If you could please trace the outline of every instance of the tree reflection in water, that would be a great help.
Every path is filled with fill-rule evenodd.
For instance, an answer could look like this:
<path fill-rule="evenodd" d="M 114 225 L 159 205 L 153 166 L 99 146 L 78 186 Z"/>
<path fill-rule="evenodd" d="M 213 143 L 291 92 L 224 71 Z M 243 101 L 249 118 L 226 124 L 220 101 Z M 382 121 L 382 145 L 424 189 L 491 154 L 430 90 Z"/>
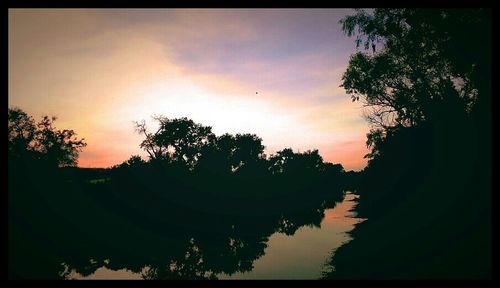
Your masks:
<path fill-rule="evenodd" d="M 22 277 L 40 279 L 69 278 L 76 273 L 85 278 L 101 267 L 116 271 L 124 269 L 141 274 L 143 279 L 215 279 L 217 274 L 224 273 L 229 275 L 252 270 L 254 261 L 263 255 L 269 236 L 276 232 L 292 235 L 303 225 L 319 227 L 324 215 L 324 210 L 332 207 L 343 199 L 344 193 L 339 180 L 327 174 L 307 175 L 310 185 L 299 184 L 306 179 L 285 177 L 255 181 L 251 179 L 237 179 L 244 185 L 237 189 L 236 181 L 228 179 L 224 187 L 216 181 L 207 180 L 203 186 L 189 181 L 189 176 L 169 175 L 163 179 L 170 183 L 169 189 L 152 186 L 137 190 L 137 179 L 117 174 L 104 183 L 94 184 L 82 180 L 75 180 L 71 183 L 53 183 L 53 193 L 42 193 L 46 187 L 33 187 L 34 190 L 20 189 L 14 198 L 23 199 L 23 192 L 37 195 L 45 206 L 32 204 L 30 209 L 17 209 L 12 221 L 16 221 L 17 225 L 10 225 L 10 253 L 17 256 L 11 258 L 12 268 Z M 193 185 L 184 193 L 178 193 L 180 186 Z M 216 187 L 223 187 L 218 192 L 214 192 Z M 235 186 L 227 187 L 228 183 Z"/>

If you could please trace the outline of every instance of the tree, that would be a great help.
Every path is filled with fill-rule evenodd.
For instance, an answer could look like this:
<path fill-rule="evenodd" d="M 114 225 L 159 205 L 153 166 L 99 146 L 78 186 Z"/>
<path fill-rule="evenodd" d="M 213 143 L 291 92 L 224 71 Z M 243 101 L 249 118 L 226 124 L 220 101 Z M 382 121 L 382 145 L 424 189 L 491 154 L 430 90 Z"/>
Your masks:
<path fill-rule="evenodd" d="M 270 166 L 269 169 L 273 174 L 282 173 L 285 171 L 285 166 L 291 161 L 293 161 L 295 154 L 291 148 L 286 148 L 279 151 L 269 157 Z"/>
<path fill-rule="evenodd" d="M 126 162 L 126 164 L 131 167 L 136 166 L 140 166 L 146 163 L 139 155 L 132 155 Z"/>
<path fill-rule="evenodd" d="M 262 144 L 262 139 L 254 134 L 241 134 L 233 135 L 226 133 L 218 137 L 209 145 L 205 145 L 200 158 L 199 164 L 202 169 L 218 170 L 219 172 L 230 173 L 237 171 L 244 167 L 252 169 L 256 168 L 256 164 L 260 161 L 265 161 L 264 147 Z"/>
<path fill-rule="evenodd" d="M 204 126 L 184 117 L 184 118 L 169 119 L 163 116 L 154 116 L 153 119 L 157 121 L 159 125 L 157 131 L 153 133 L 148 131 L 145 121 L 135 122 L 135 128 L 138 133 L 144 134 L 145 138 L 140 145 L 149 155 L 150 159 L 160 160 L 165 159 L 184 164 L 192 170 L 201 156 L 201 152 L 205 146 L 209 145 L 215 140 L 215 136 L 211 131 L 211 126 Z"/>
<path fill-rule="evenodd" d="M 8 146 L 9 156 L 16 156 L 18 157 L 31 151 L 33 151 L 33 143 L 35 140 L 36 127 L 34 119 L 25 112 L 18 108 L 8 108 Z"/>
<path fill-rule="evenodd" d="M 132 155 L 129 159 L 125 161 L 118 165 L 113 166 L 113 168 L 131 168 L 140 167 L 146 164 L 146 160 L 145 162 L 139 155 Z"/>
<path fill-rule="evenodd" d="M 53 124 L 57 117 L 52 117 L 44 116 L 40 122 L 35 124 L 34 119 L 25 112 L 19 108 L 9 108 L 8 113 L 8 145 L 9 157 L 17 158 L 21 157 L 25 159 L 38 160 L 42 161 L 51 165 L 60 167 L 65 166 L 76 166 L 80 150 L 87 145 L 83 139 L 77 139 L 75 131 L 66 129 L 57 131 Z"/>
<path fill-rule="evenodd" d="M 366 50 L 372 45 L 372 50 L 353 54 L 342 84 L 355 102 L 361 98 L 373 111 L 368 117 L 374 125 L 366 140 L 371 149 L 369 164 L 359 176 L 347 178 L 360 197 L 355 209 L 359 218 L 369 218 L 353 230 L 354 241 L 336 250 L 333 261 L 335 268 L 330 275 L 339 278 L 400 279 L 491 278 L 491 149 L 489 124 L 490 72 L 491 11 L 484 9 L 376 9 L 372 15 L 359 9 L 356 15 L 347 17 L 342 21 L 344 31 L 349 35 L 357 34 L 357 45 L 364 44 Z M 470 205 L 471 196 L 475 199 L 474 205 Z"/>
<path fill-rule="evenodd" d="M 241 167 L 248 165 L 255 164 L 259 159 L 263 159 L 265 157 L 264 152 L 264 148 L 265 148 L 262 144 L 262 139 L 254 134 L 237 134 L 234 138 L 234 146 L 232 156 L 233 169 L 238 169 Z"/>
<path fill-rule="evenodd" d="M 334 164 L 332 163 L 325 163 L 325 172 L 331 175 L 338 175 L 345 172 L 345 170 L 341 163 Z"/>
<path fill-rule="evenodd" d="M 488 81 L 489 77 L 488 68 L 491 58 L 490 37 L 491 11 L 484 9 L 473 10 L 433 9 L 376 9 L 372 14 L 358 9 L 356 15 L 348 16 L 341 21 L 345 33 L 349 36 L 357 34 L 356 45 L 364 44 L 365 52 L 359 52 L 351 56 L 348 67 L 343 76 L 342 85 L 355 101 L 362 99 L 371 110 L 366 117 L 373 126 L 371 133 L 384 137 L 388 127 L 405 127 L 417 125 L 424 121 L 442 121 L 445 115 L 460 115 L 470 113 L 480 98 L 489 98 Z"/>
<path fill-rule="evenodd" d="M 324 170 L 324 165 L 322 157 L 319 155 L 319 151 L 317 149 L 313 150 L 308 150 L 302 153 L 294 153 L 291 148 L 285 148 L 270 157 L 270 169 L 273 174 L 280 173 L 291 173 L 293 174 L 307 172 L 318 172 Z"/>

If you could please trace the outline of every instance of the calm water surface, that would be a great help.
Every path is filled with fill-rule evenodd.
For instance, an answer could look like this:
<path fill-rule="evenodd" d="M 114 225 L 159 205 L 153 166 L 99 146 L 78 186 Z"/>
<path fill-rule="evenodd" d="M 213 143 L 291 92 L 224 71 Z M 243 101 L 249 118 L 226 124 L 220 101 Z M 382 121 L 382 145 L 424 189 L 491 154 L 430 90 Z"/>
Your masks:
<path fill-rule="evenodd" d="M 249 272 L 237 272 L 231 275 L 223 273 L 216 275 L 220 279 L 318 279 L 333 251 L 352 239 L 347 233 L 353 229 L 355 224 L 363 220 L 355 217 L 355 213 L 350 211 L 355 204 L 354 200 L 357 196 L 348 192 L 342 202 L 337 204 L 333 209 L 326 209 L 324 217 L 319 227 L 302 226 L 291 236 L 281 233 L 275 233 L 270 236 L 263 256 L 257 259 L 253 264 L 253 269 Z M 75 272 L 71 272 L 68 278 L 73 279 L 141 279 L 140 273 L 134 273 L 125 269 L 116 271 L 101 267 L 88 277 L 83 277 Z"/>

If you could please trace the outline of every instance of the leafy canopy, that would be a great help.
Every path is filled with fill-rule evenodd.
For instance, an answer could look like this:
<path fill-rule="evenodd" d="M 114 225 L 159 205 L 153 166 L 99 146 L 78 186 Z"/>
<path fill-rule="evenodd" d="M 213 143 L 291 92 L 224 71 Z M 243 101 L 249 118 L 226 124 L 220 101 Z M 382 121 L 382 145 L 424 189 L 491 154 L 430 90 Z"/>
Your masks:
<path fill-rule="evenodd" d="M 342 86 L 354 101 L 362 100 L 369 111 L 365 116 L 372 125 L 372 130 L 368 136 L 368 147 L 379 142 L 391 128 L 414 126 L 426 121 L 437 122 L 445 120 L 446 115 L 465 115 L 470 114 L 482 93 L 487 93 L 487 69 L 490 59 L 488 24 L 491 20 L 490 11 L 485 9 L 376 9 L 371 13 L 357 8 L 355 15 L 345 17 L 341 22 L 343 31 L 349 36 L 356 35 L 356 47 L 364 45 L 364 50 L 352 55 L 347 69 L 343 75 Z"/>
<path fill-rule="evenodd" d="M 8 108 L 8 148 L 9 156 L 12 160 L 22 158 L 25 160 L 40 160 L 54 166 L 75 166 L 80 152 L 87 145 L 83 139 L 77 139 L 75 131 L 66 129 L 62 130 L 57 130 L 53 125 L 56 117 L 43 116 L 41 122 L 35 123 L 35 119 L 19 108 Z"/>

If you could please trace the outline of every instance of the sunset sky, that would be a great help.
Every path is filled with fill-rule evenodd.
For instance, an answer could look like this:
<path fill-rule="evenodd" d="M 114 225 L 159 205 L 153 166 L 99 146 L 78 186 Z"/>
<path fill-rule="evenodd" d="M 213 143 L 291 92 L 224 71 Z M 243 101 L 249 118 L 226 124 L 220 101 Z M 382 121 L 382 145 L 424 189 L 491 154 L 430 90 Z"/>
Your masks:
<path fill-rule="evenodd" d="M 134 132 L 133 121 L 145 119 L 152 127 L 151 116 L 159 113 L 171 118 L 186 116 L 203 125 L 212 126 L 215 135 L 226 133 L 254 133 L 262 138 L 268 154 L 288 147 L 301 151 L 317 148 L 325 161 L 342 164 L 347 170 L 363 168 L 366 164 L 366 137 L 369 127 L 362 115 L 362 102 L 353 103 L 340 85 L 350 54 L 356 52 L 354 40 L 343 34 L 339 20 L 354 11 L 347 9 L 217 9 L 102 9 L 9 9 L 9 87 L 8 98 L 10 107 L 19 107 L 37 119 L 43 115 L 57 115 L 56 128 L 73 129 L 89 143 L 79 157 L 79 167 L 108 167 L 122 162 L 134 154 L 147 155 L 138 147 L 143 137 Z"/>

